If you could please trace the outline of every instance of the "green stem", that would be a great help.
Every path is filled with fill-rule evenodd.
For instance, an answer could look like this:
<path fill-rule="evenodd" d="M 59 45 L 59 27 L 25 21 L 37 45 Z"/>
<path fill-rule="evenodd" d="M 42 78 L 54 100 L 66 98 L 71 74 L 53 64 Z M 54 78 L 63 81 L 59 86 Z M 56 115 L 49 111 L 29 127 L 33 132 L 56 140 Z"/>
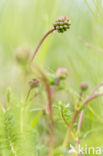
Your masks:
<path fill-rule="evenodd" d="M 20 129 L 21 133 L 23 133 L 24 123 L 24 108 L 21 108 L 20 113 Z"/>
<path fill-rule="evenodd" d="M 65 148 L 67 146 L 71 132 L 72 129 L 78 115 L 79 111 L 77 110 L 76 110 L 73 117 L 69 127 L 68 126 L 67 132 L 64 139 L 63 146 Z"/>
<path fill-rule="evenodd" d="M 26 98 L 26 102 L 28 99 L 32 89 L 30 88 L 28 91 Z"/>
<path fill-rule="evenodd" d="M 69 127 L 69 123 L 68 122 L 65 118 L 64 116 L 63 109 L 61 109 L 61 113 L 62 119 L 63 119 L 66 126 Z M 76 136 L 73 131 L 73 128 L 71 131 L 72 138 L 73 136 L 74 141 L 76 141 Z"/>

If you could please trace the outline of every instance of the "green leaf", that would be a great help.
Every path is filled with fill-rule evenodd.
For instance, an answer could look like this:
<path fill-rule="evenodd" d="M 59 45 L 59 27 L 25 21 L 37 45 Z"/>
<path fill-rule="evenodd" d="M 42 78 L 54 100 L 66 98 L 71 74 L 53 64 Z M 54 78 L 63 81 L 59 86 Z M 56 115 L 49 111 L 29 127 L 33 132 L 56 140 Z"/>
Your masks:
<path fill-rule="evenodd" d="M 32 121 L 31 124 L 32 127 L 34 127 L 37 123 L 42 114 L 42 111 L 39 111 Z"/>
<path fill-rule="evenodd" d="M 7 104 L 10 104 L 11 98 L 12 93 L 11 88 L 8 88 L 6 93 L 7 99 Z"/>

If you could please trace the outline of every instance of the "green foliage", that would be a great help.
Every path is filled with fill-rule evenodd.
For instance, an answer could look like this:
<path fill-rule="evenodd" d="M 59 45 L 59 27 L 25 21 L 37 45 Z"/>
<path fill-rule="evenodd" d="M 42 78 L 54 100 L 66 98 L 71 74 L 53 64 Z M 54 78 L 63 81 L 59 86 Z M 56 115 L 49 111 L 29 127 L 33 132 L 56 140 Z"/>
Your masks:
<path fill-rule="evenodd" d="M 48 100 L 47 93 L 44 84 L 38 71 L 37 72 L 34 65 L 32 69 L 27 64 L 20 61 L 22 65 L 18 66 L 14 57 L 16 49 L 19 47 L 25 48 L 29 46 L 30 56 L 40 39 L 52 26 L 53 21 L 58 17 L 65 14 L 71 18 L 72 24 L 70 30 L 63 34 L 54 33 L 51 38 L 48 38 L 42 46 L 36 58 L 35 62 L 48 72 L 44 72 L 48 79 L 49 84 L 52 89 L 57 79 L 56 72 L 59 67 L 66 67 L 68 70 L 68 74 L 67 79 L 63 79 L 58 83 L 52 96 L 53 104 L 53 115 L 54 137 L 54 148 L 53 155 L 57 156 L 61 154 L 68 155 L 69 143 L 75 143 L 75 139 L 71 136 L 67 148 L 61 148 L 67 128 L 67 127 L 71 122 L 75 109 L 81 110 L 85 109 L 86 113 L 83 121 L 81 133 L 77 132 L 78 117 L 73 128 L 75 136 L 81 138 L 81 144 L 85 144 L 97 146 L 103 144 L 102 137 L 103 123 L 102 119 L 103 115 L 103 99 L 102 97 L 90 102 L 89 107 L 85 107 L 81 104 L 89 94 L 90 90 L 97 84 L 102 81 L 103 77 L 102 67 L 103 65 L 103 0 L 83 0 L 85 1 L 75 0 L 70 1 L 66 0 L 62 1 L 54 0 L 50 1 L 46 0 L 11 0 L 7 1 L 3 0 L 0 3 L 0 76 L 0 149 L 0 156 L 29 156 L 27 155 L 36 156 L 47 156 L 49 151 L 49 133 Z M 27 101 L 26 98 L 28 91 L 28 82 L 34 78 L 38 78 L 40 81 L 40 86 L 30 92 L 30 96 Z M 89 89 L 83 95 L 80 100 L 80 83 L 83 81 L 87 81 L 90 85 Z M 102 87 L 101 87 L 96 93 L 102 93 Z M 26 54 L 27 58 L 29 58 Z"/>

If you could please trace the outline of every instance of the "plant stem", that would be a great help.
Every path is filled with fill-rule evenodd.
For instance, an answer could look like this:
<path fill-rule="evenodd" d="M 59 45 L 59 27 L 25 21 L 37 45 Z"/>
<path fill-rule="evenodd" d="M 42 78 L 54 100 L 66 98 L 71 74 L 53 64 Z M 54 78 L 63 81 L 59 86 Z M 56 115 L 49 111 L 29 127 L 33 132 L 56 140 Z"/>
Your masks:
<path fill-rule="evenodd" d="M 83 91 L 80 91 L 79 98 L 79 102 L 81 102 L 83 95 Z"/>
<path fill-rule="evenodd" d="M 44 71 L 43 73 L 42 71 L 39 67 L 38 69 L 38 65 L 37 67 L 39 72 L 40 72 L 42 79 L 43 83 L 44 83 L 48 98 L 48 105 L 49 113 L 48 111 L 49 115 L 49 156 L 53 156 L 53 104 L 52 99 L 50 86 L 47 78 L 45 74 L 44 75 Z"/>
<path fill-rule="evenodd" d="M 83 105 L 87 106 L 88 102 L 89 102 L 99 96 L 103 95 L 103 93 L 96 93 L 98 94 L 93 95 L 95 96 L 89 97 L 84 101 Z M 82 123 L 85 112 L 85 110 L 82 110 L 81 112 L 79 121 L 78 126 L 78 132 L 82 131 L 81 130 Z"/>
<path fill-rule="evenodd" d="M 66 126 L 69 127 L 70 126 L 68 122 L 65 118 L 63 111 L 63 109 L 61 109 L 61 113 L 62 119 L 63 119 Z M 76 136 L 74 132 L 73 133 L 73 128 L 71 131 L 72 138 L 73 136 L 74 141 L 76 141 Z"/>
<path fill-rule="evenodd" d="M 0 103 L 0 107 L 4 113 L 6 111 L 5 108 L 1 102 Z"/>
<path fill-rule="evenodd" d="M 11 152 L 12 152 L 14 156 L 17 156 L 16 151 L 14 148 L 14 146 L 12 142 L 10 141 Z"/>
<path fill-rule="evenodd" d="M 82 124 L 83 118 L 85 111 L 86 110 L 82 110 L 80 116 L 78 124 L 78 127 L 77 132 L 80 133 Z M 77 143 L 78 144 L 80 144 L 80 138 L 78 136 Z"/>
<path fill-rule="evenodd" d="M 73 127 L 73 125 L 75 122 L 79 112 L 77 109 L 74 114 L 71 122 L 69 126 L 66 134 L 64 139 L 63 146 L 65 148 L 67 146 L 69 139 L 71 131 Z"/>
<path fill-rule="evenodd" d="M 24 123 L 24 108 L 21 108 L 20 113 L 20 130 L 23 135 Z"/>
<path fill-rule="evenodd" d="M 51 97 L 53 95 L 57 85 L 59 84 L 60 80 L 60 78 L 57 78 L 54 84 L 53 88 L 51 88 Z"/>
<path fill-rule="evenodd" d="M 30 88 L 28 91 L 26 98 L 25 102 L 26 101 L 27 101 L 31 92 L 32 89 Z"/>
<path fill-rule="evenodd" d="M 63 146 L 65 148 L 67 146 L 71 131 L 75 122 L 80 111 L 81 110 L 75 110 L 75 112 L 73 116 L 72 120 L 68 128 L 66 135 L 64 139 Z M 85 105 L 85 107 L 88 103 L 89 102 L 99 96 L 103 95 L 103 93 L 98 93 L 94 94 L 97 89 L 103 85 L 103 82 L 102 82 L 96 86 L 91 92 L 89 96 L 84 100 L 83 105 Z M 82 110 L 79 121 L 78 126 L 78 131 L 80 132 L 82 124 L 83 117 L 85 112 L 85 110 Z M 79 141 L 78 142 L 79 144 Z"/>
<path fill-rule="evenodd" d="M 50 34 L 56 30 L 57 29 L 53 28 L 45 34 L 38 44 L 33 54 L 31 61 L 32 62 L 36 55 L 39 49 L 43 42 L 49 34 Z"/>
<path fill-rule="evenodd" d="M 84 43 L 87 48 L 93 49 L 93 50 L 98 52 L 103 53 L 103 49 L 95 46 L 93 44 L 86 42 Z"/>
<path fill-rule="evenodd" d="M 103 123 L 103 121 L 100 116 L 96 113 L 90 105 L 88 105 L 87 108 L 88 108 L 91 113 L 92 111 L 92 113 L 99 121 Z"/>
<path fill-rule="evenodd" d="M 103 84 L 103 82 L 99 83 L 95 88 L 93 88 L 88 97 L 84 100 L 83 105 L 87 106 L 88 103 L 92 100 L 99 96 L 102 96 L 103 94 L 103 93 L 95 93 L 97 89 L 101 87 Z M 82 125 L 83 119 L 85 112 L 85 110 L 82 110 L 80 116 L 79 120 L 78 125 L 77 131 L 80 133 Z M 80 144 L 80 139 L 79 137 L 77 143 Z"/>

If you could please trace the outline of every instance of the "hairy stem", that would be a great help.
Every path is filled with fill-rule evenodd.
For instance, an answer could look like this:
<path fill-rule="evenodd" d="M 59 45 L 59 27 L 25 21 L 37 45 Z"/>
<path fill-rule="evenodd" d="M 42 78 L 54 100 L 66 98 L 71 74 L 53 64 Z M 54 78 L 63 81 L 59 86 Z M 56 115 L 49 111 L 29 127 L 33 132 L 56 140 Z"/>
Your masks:
<path fill-rule="evenodd" d="M 47 36 L 56 30 L 57 29 L 53 28 L 45 34 L 38 44 L 33 54 L 31 61 L 32 62 L 36 55 L 39 49 L 43 42 L 47 37 Z"/>

